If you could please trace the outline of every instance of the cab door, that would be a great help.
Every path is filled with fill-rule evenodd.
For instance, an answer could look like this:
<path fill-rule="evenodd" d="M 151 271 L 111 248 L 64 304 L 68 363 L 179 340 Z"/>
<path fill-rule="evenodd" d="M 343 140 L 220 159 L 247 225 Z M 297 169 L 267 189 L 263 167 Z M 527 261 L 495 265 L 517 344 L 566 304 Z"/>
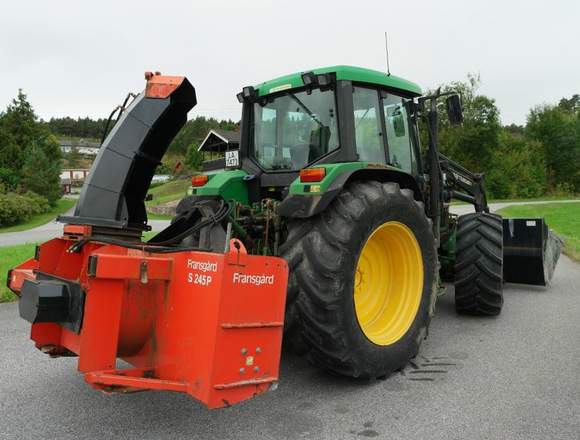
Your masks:
<path fill-rule="evenodd" d="M 414 128 L 410 123 L 407 104 L 410 100 L 389 92 L 382 91 L 381 94 L 381 111 L 384 124 L 384 130 L 387 147 L 387 160 L 389 164 L 406 172 L 414 175 L 418 174 L 417 150 L 415 144 Z"/>

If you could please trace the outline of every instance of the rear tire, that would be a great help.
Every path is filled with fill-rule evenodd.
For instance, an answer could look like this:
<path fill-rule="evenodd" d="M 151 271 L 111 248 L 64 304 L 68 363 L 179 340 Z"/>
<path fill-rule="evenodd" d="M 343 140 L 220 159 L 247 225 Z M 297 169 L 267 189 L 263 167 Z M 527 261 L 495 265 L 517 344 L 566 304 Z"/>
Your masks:
<path fill-rule="evenodd" d="M 455 270 L 455 303 L 457 312 L 464 314 L 493 316 L 500 314 L 503 303 L 503 236 L 502 221 L 501 216 L 483 213 L 476 213 L 460 216 L 458 220 L 457 240 Z"/>
<path fill-rule="evenodd" d="M 437 255 L 430 222 L 425 214 L 423 204 L 415 200 L 412 190 L 401 189 L 397 183 L 353 182 L 346 187 L 323 213 L 311 219 L 290 221 L 288 228 L 288 237 L 281 249 L 281 255 L 289 262 L 290 272 L 287 301 L 286 338 L 295 349 L 302 353 L 315 365 L 332 372 L 352 377 L 371 378 L 384 377 L 405 366 L 408 361 L 417 354 L 433 313 L 437 289 Z M 375 233 L 380 233 L 369 254 L 360 259 Z M 411 243 L 414 250 L 407 254 L 405 243 Z M 410 292 L 411 302 L 405 303 L 405 292 Z M 361 260 L 368 266 L 367 270 L 361 271 Z M 408 324 L 395 325 L 399 318 Z M 383 305 L 378 308 L 374 304 L 380 299 Z M 391 273 L 385 278 L 380 272 Z M 414 276 L 419 270 L 422 277 Z M 387 309 L 393 312 L 384 314 Z"/>

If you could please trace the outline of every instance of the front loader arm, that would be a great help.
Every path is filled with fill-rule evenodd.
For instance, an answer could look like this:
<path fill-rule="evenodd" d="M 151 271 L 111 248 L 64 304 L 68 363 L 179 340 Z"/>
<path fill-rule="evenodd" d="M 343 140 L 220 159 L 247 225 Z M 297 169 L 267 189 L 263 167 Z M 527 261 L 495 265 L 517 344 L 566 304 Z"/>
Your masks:
<path fill-rule="evenodd" d="M 474 205 L 476 212 L 482 212 L 489 213 L 489 209 L 484 186 L 484 174 L 480 173 L 474 173 L 440 153 L 439 154 L 440 166 L 444 176 L 444 194 L 446 201 L 455 199 L 469 203 Z"/>

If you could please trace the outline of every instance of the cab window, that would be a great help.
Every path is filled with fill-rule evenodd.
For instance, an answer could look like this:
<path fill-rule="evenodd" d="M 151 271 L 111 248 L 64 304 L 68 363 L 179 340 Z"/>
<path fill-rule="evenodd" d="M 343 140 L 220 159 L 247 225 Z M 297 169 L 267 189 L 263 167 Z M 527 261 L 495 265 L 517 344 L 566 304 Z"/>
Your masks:
<path fill-rule="evenodd" d="M 374 163 L 386 164 L 386 159 L 384 146 L 381 134 L 380 111 L 378 95 L 377 90 L 354 86 L 353 89 L 353 98 L 356 148 L 359 160 Z"/>
<path fill-rule="evenodd" d="M 405 106 L 405 100 L 398 96 L 390 94 L 383 98 L 383 107 L 384 113 L 390 164 L 407 172 L 412 173 L 416 171 L 416 162 L 413 150 L 407 110 Z"/>
<path fill-rule="evenodd" d="M 254 103 L 252 155 L 262 167 L 268 170 L 298 170 L 339 147 L 338 125 L 336 113 L 335 95 L 333 90 L 325 90 L 315 89 L 307 91 L 289 92 Z"/>

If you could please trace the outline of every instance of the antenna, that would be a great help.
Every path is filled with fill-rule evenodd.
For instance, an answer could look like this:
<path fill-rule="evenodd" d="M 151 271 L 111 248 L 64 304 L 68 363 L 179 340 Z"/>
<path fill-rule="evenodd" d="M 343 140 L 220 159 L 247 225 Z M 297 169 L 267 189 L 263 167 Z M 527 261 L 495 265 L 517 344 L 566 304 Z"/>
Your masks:
<path fill-rule="evenodd" d="M 388 38 L 386 30 L 385 32 L 385 43 L 386 57 L 387 71 L 387 75 L 389 76 L 391 75 L 390 70 L 389 58 L 388 43 Z"/>

